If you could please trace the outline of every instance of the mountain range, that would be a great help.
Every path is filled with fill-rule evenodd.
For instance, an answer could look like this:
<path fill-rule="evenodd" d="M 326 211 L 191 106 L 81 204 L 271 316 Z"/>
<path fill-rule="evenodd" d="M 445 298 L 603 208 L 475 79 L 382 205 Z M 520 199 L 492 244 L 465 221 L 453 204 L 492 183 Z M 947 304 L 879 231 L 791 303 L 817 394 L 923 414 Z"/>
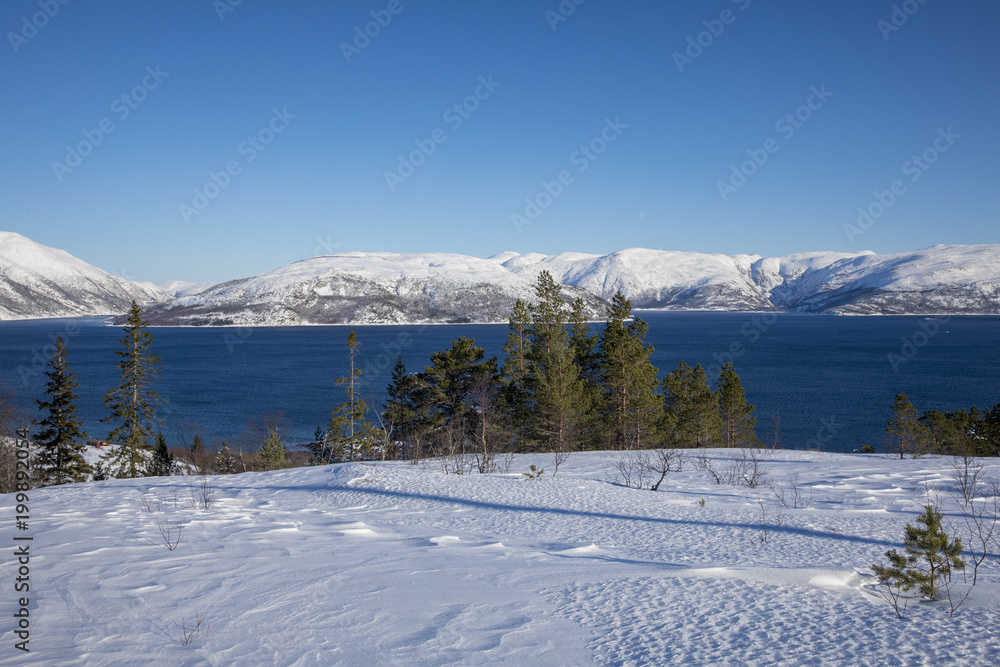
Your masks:
<path fill-rule="evenodd" d="M 122 314 L 135 298 L 151 325 L 231 325 L 248 326 L 446 322 L 505 322 L 516 298 L 531 302 L 538 273 L 545 269 L 563 286 L 566 299 L 582 297 L 592 317 L 602 319 L 604 305 L 619 290 L 639 309 L 740 311 L 767 310 L 849 314 L 1000 314 L 1000 245 L 942 245 L 900 254 L 813 252 L 766 258 L 758 255 L 727 255 L 631 248 L 605 255 L 574 253 L 547 254 L 503 252 L 486 259 L 449 253 L 344 253 L 307 259 L 255 276 L 214 285 L 176 281 L 156 285 L 128 281 L 91 266 L 64 251 L 48 248 L 12 232 L 0 232 L 0 319 L 15 319 Z"/>

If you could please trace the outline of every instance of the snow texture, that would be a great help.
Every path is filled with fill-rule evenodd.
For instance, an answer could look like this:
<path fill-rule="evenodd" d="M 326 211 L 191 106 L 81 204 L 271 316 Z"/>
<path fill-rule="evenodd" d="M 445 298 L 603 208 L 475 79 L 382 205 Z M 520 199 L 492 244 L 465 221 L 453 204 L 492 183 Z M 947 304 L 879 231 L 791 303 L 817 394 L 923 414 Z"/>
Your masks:
<path fill-rule="evenodd" d="M 939 495 L 951 529 L 962 535 L 950 459 L 937 457 L 901 461 L 880 456 L 781 451 L 765 453 L 771 479 L 790 493 L 793 476 L 809 503 L 803 507 L 783 507 L 771 490 L 717 485 L 691 463 L 669 476 L 658 492 L 626 488 L 610 481 L 618 453 L 575 453 L 558 471 L 531 482 L 519 474 L 531 464 L 551 469 L 551 456 L 518 455 L 509 474 L 446 476 L 439 461 L 350 464 L 209 478 L 217 496 L 210 509 L 194 509 L 188 500 L 202 481 L 195 476 L 86 483 L 31 491 L 31 654 L 16 652 L 10 632 L 0 653 L 0 664 L 119 665 L 272 664 L 276 665 L 471 664 L 554 665 L 992 665 L 1000 645 L 1000 566 L 988 558 L 967 603 L 951 618 L 945 602 L 912 602 L 901 622 L 886 601 L 873 592 L 870 568 L 890 548 L 900 548 L 905 522 L 913 523 L 928 493 Z M 168 550 L 157 524 L 184 527 L 177 549 Z M 205 629 L 183 646 L 183 624 L 203 614 Z M 768 540 L 761 543 L 759 498 L 768 512 Z M 13 545 L 13 518 L 0 524 L 0 541 Z M 725 465 L 729 451 L 705 450 L 716 465 Z M 1000 462 L 988 460 L 986 473 L 1000 475 Z"/>

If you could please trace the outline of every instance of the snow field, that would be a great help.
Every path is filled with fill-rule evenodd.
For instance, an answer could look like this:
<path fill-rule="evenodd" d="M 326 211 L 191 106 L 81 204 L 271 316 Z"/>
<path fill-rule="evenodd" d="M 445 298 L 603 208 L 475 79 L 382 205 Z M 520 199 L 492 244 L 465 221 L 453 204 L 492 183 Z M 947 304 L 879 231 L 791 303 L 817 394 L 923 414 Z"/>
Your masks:
<path fill-rule="evenodd" d="M 912 602 L 902 622 L 883 599 L 864 586 L 873 582 L 868 566 L 902 543 L 904 523 L 914 522 L 929 489 L 938 495 L 957 535 L 961 535 L 948 457 L 900 461 L 877 456 L 780 451 L 765 455 L 771 479 L 789 491 L 795 477 L 809 506 L 784 508 L 771 490 L 718 485 L 688 461 L 682 472 L 670 474 L 656 493 L 611 484 L 617 452 L 574 453 L 553 479 L 550 455 L 519 455 L 507 475 L 443 475 L 440 462 L 351 464 L 209 478 L 217 495 L 210 509 L 192 508 L 201 477 L 117 480 L 32 491 L 31 654 L 14 651 L 12 638 L 0 651 L 0 664 L 130 665 L 249 664 L 308 665 L 591 664 L 986 665 L 1000 648 L 1000 569 L 994 559 L 982 565 L 979 586 L 953 619 L 944 604 Z M 203 614 L 207 628 L 183 645 L 183 624 Z M 184 529 L 172 552 L 160 532 L 163 526 Z M 535 482 L 520 475 L 532 463 L 548 470 Z M 0 524 L 5 544 L 12 544 L 13 518 Z M 707 455 L 723 466 L 728 452 L 708 449 Z M 1000 462 L 986 461 L 988 475 L 1000 477 Z M 761 540 L 761 514 L 767 523 L 767 543 Z"/>

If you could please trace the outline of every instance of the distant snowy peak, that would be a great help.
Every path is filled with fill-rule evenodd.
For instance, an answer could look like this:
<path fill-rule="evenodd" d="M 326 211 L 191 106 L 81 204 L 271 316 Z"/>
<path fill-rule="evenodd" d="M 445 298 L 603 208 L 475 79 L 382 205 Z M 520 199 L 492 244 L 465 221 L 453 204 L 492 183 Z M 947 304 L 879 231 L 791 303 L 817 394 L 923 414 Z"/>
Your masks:
<path fill-rule="evenodd" d="M 152 286 L 133 283 L 96 268 L 62 250 L 46 247 L 14 232 L 0 232 L 0 320 L 82 316 L 116 314 L 126 311 L 133 299 L 143 306 L 167 300 L 170 296 Z"/>
<path fill-rule="evenodd" d="M 164 292 L 170 296 L 175 298 L 194 295 L 202 292 L 215 285 L 214 283 L 204 282 L 192 282 L 180 280 L 170 280 L 152 286 L 158 290 Z"/>

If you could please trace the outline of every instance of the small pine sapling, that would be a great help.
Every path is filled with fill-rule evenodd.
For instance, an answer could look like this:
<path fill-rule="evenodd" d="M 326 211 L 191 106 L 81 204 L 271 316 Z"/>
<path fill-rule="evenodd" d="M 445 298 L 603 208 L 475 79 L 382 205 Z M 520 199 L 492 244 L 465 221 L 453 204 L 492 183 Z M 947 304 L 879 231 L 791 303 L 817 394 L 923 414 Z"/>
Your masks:
<path fill-rule="evenodd" d="M 930 601 L 936 599 L 941 589 L 950 579 L 952 570 L 963 570 L 966 563 L 959 557 L 963 548 L 960 538 L 950 539 L 942 526 L 943 515 L 930 503 L 917 519 L 918 526 L 906 525 L 904 542 L 905 554 L 900 554 L 894 549 L 886 552 L 889 566 L 871 565 L 879 583 L 906 592 L 916 588 L 921 595 Z"/>
<path fill-rule="evenodd" d="M 536 480 L 540 478 L 544 473 L 544 468 L 538 468 L 533 464 L 529 466 L 529 472 L 524 472 L 522 473 L 527 479 L 532 480 Z"/>

